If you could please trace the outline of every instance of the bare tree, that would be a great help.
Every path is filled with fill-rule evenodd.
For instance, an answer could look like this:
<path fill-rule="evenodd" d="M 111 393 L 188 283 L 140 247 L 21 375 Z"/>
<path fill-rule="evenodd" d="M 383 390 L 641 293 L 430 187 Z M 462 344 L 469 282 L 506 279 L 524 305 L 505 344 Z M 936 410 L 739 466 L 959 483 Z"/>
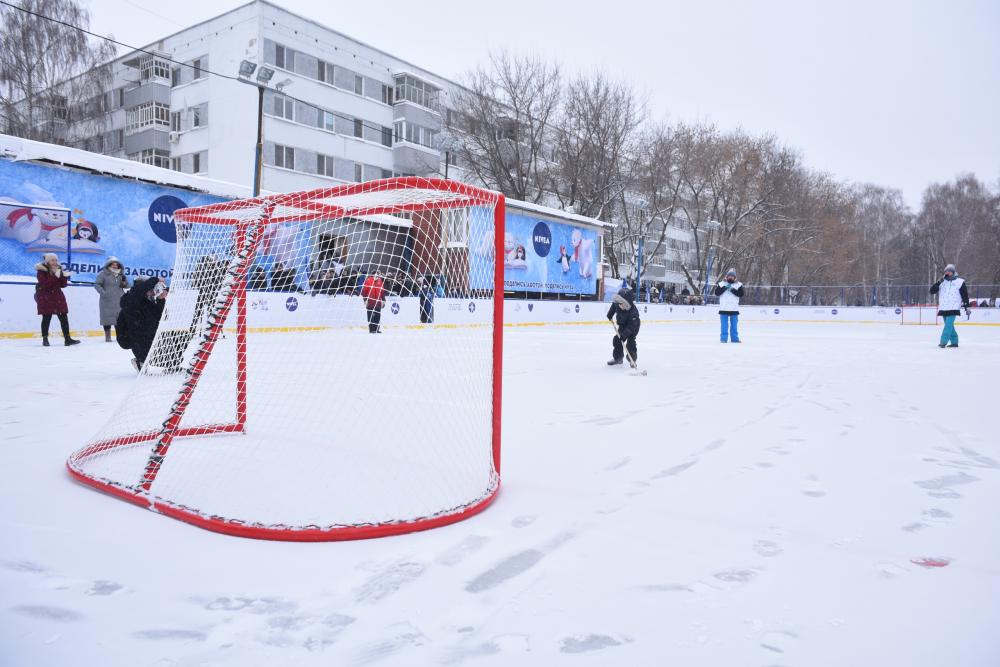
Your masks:
<path fill-rule="evenodd" d="M 997 195 L 972 174 L 966 174 L 949 183 L 931 185 L 925 190 L 921 208 L 916 224 L 917 239 L 924 252 L 925 264 L 923 268 L 927 279 L 937 278 L 947 263 L 955 263 L 964 274 L 974 280 L 994 280 L 1000 273 L 1000 261 L 992 243 L 995 238 L 998 212 Z"/>
<path fill-rule="evenodd" d="M 485 185 L 496 189 L 513 198 L 537 203 L 551 190 L 554 167 L 551 157 L 551 133 L 558 114 L 562 88 L 559 66 L 536 57 L 523 57 L 501 52 L 491 55 L 489 66 L 476 68 L 463 81 L 464 86 L 453 95 L 454 108 L 447 126 L 454 147 L 462 164 Z"/>
<path fill-rule="evenodd" d="M 578 75 L 566 88 L 562 110 L 560 131 L 554 133 L 554 160 L 558 165 L 555 193 L 562 207 L 588 217 L 609 221 L 613 204 L 626 189 L 629 164 L 637 152 L 636 133 L 645 118 L 645 106 L 628 83 L 611 80 L 602 72 L 586 75 Z"/>
<path fill-rule="evenodd" d="M 66 143 L 69 125 L 92 122 L 103 123 L 103 99 L 110 80 L 110 61 L 115 55 L 115 47 L 107 41 L 92 41 L 85 33 L 43 17 L 85 29 L 89 28 L 89 13 L 73 0 L 20 0 L 20 9 L 4 6 L 0 7 L 0 93 L 0 126 L 7 134 L 54 143 Z M 77 124 L 77 132 L 86 135 L 89 129 Z"/>

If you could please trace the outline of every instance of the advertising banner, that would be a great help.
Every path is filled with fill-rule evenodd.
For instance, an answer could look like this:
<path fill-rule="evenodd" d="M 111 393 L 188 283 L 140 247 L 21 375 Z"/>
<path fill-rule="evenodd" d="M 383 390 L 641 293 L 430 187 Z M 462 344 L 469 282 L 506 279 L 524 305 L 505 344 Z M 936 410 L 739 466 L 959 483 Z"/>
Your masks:
<path fill-rule="evenodd" d="M 597 273 L 600 268 L 598 253 L 598 233 L 595 229 L 552 221 L 508 211 L 505 220 L 504 249 L 504 285 L 506 290 L 571 294 L 592 294 L 596 293 Z M 483 246 L 483 238 L 477 238 L 477 234 L 492 234 L 492 228 L 488 229 L 470 229 L 471 245 L 473 249 Z M 486 254 L 472 252 L 470 269 L 472 276 L 488 276 L 489 272 L 475 266 L 475 262 Z M 472 288 L 491 288 L 492 284 L 472 284 Z"/>
<path fill-rule="evenodd" d="M 68 268 L 74 280 L 92 281 L 110 256 L 117 257 L 122 263 L 129 278 L 159 276 L 169 279 L 174 262 L 176 238 L 173 215 L 177 209 L 223 201 L 223 198 L 179 189 L 30 163 L 0 160 L 0 276 L 35 276 L 34 265 L 40 262 L 43 253 L 54 252 L 65 265 L 71 256 Z"/>

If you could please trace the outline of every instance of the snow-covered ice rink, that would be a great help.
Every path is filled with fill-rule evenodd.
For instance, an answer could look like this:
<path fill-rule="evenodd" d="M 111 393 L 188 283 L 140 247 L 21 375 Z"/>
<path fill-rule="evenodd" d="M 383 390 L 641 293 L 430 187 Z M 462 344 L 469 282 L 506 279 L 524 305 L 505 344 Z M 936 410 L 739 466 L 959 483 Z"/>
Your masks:
<path fill-rule="evenodd" d="M 502 491 L 492 507 L 466 521 L 427 532 L 368 541 L 310 544 L 257 541 L 214 534 L 133 506 L 76 484 L 63 468 L 67 456 L 87 442 L 126 396 L 134 379 L 126 352 L 92 337 L 76 348 L 42 348 L 37 340 L 0 341 L 0 464 L 5 479 L 0 488 L 0 666 L 387 665 L 819 665 L 994 666 L 1000 664 L 1000 382 L 1000 327 L 960 327 L 961 349 L 937 349 L 938 327 L 742 322 L 743 345 L 720 345 L 715 322 L 644 325 L 638 342 L 643 378 L 604 365 L 610 354 L 610 327 L 526 327 L 505 331 Z"/>

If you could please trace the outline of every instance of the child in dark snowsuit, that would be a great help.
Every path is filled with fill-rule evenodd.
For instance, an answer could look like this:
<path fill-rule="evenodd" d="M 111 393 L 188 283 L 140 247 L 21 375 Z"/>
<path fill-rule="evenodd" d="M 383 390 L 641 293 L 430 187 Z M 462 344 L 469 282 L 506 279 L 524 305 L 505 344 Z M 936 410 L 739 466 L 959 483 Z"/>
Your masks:
<path fill-rule="evenodd" d="M 635 368 L 637 357 L 637 347 L 636 340 L 640 327 L 641 322 L 638 310 L 634 304 L 634 294 L 627 288 L 622 288 L 615 296 L 612 304 L 607 314 L 609 320 L 615 319 L 617 326 L 617 333 L 613 339 L 613 357 L 607 365 L 618 365 L 622 364 L 625 349 L 628 353 L 630 365 Z"/>

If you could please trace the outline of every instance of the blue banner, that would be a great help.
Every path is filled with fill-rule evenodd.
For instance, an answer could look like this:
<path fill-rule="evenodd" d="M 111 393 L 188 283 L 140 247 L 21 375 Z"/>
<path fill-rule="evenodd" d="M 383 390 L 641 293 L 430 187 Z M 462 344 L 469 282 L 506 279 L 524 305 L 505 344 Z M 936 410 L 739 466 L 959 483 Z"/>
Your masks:
<path fill-rule="evenodd" d="M 30 163 L 0 160 L 0 274 L 12 276 L 35 276 L 34 266 L 45 252 L 54 252 L 65 265 L 70 254 L 68 270 L 75 274 L 73 280 L 92 281 L 110 256 L 115 256 L 122 262 L 129 277 L 160 276 L 169 279 L 174 263 L 176 236 L 173 215 L 176 209 L 220 202 L 223 198 L 179 189 Z M 57 215 L 58 208 L 69 210 L 69 225 L 64 211 Z"/>
<path fill-rule="evenodd" d="M 505 219 L 504 250 L 504 290 L 554 293 L 595 294 L 600 261 L 598 255 L 597 230 L 585 227 L 555 222 L 517 213 L 508 212 Z M 471 275 L 476 276 L 488 275 L 488 271 L 476 270 L 475 261 L 480 255 L 472 253 Z M 470 232 L 472 248 L 482 245 L 483 239 L 475 239 L 477 231 L 474 227 Z M 471 285 L 475 288 L 489 288 L 491 284 Z M 492 228 L 484 228 L 479 232 L 492 234 Z"/>

